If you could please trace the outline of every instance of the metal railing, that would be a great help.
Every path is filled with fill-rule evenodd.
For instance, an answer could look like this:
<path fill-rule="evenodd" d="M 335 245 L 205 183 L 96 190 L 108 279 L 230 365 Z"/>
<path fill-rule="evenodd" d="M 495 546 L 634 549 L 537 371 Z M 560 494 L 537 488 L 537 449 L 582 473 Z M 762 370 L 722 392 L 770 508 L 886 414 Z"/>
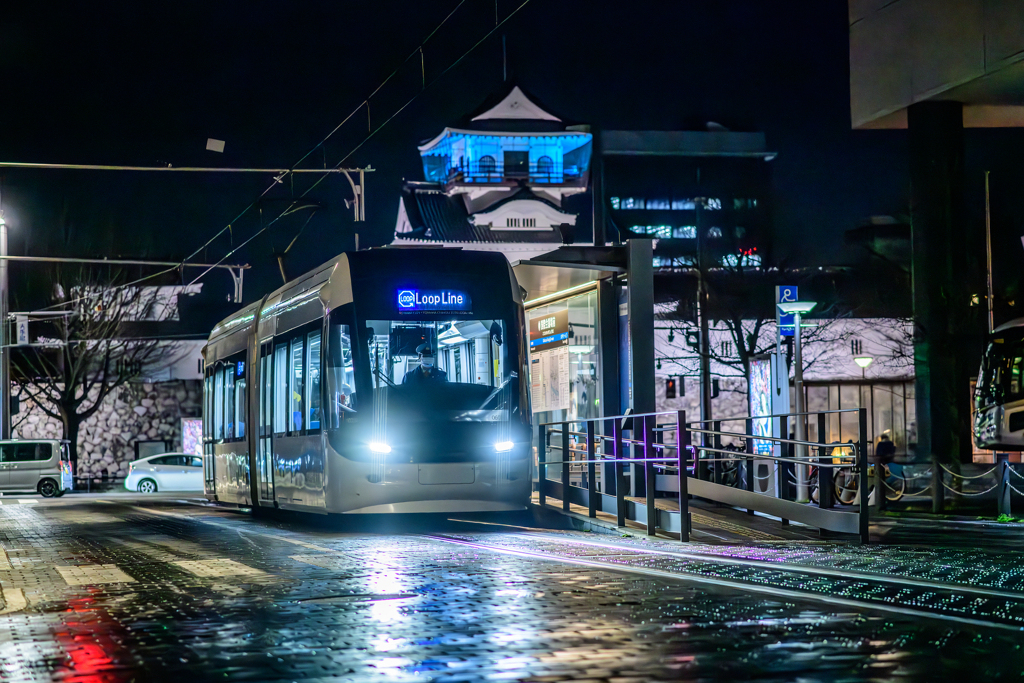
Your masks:
<path fill-rule="evenodd" d="M 562 510 L 569 513 L 573 504 L 585 506 L 591 519 L 600 511 L 615 516 L 617 526 L 625 527 L 628 519 L 646 526 L 648 535 L 655 535 L 659 528 L 689 541 L 689 497 L 694 496 L 777 517 L 786 525 L 791 520 L 827 530 L 858 535 L 864 543 L 868 540 L 869 495 L 859 495 L 842 509 L 836 506 L 833 496 L 836 476 L 842 475 L 849 485 L 846 490 L 869 491 L 865 409 L 720 419 L 688 422 L 684 410 L 545 423 L 538 425 L 538 491 L 540 505 L 546 505 L 548 496 L 562 500 Z M 754 434 L 754 420 L 778 419 L 781 434 L 788 434 L 788 420 L 817 416 L 819 442 Z M 859 443 L 824 443 L 826 414 L 858 411 L 860 428 Z M 816 505 L 786 499 L 789 488 L 787 470 L 795 468 L 808 491 L 816 482 L 818 497 Z M 774 464 L 774 495 L 755 491 L 755 461 Z M 722 484 L 720 463 L 744 464 L 743 487 Z M 672 494 L 679 511 L 657 508 L 658 492 Z M 722 438 L 741 439 L 743 451 L 723 447 Z M 721 423 L 743 422 L 743 431 L 724 431 Z M 755 442 L 770 443 L 773 453 L 755 453 Z M 560 480 L 548 480 L 548 467 L 560 467 Z M 813 481 L 806 476 L 811 466 L 818 470 Z M 675 443 L 666 442 L 665 436 L 675 433 Z M 547 457 L 554 451 L 561 453 L 557 461 Z M 669 416 L 670 421 L 659 424 L 658 417 Z M 581 485 L 572 484 L 575 472 Z M 808 452 L 806 456 L 796 454 L 797 449 Z M 693 444 L 695 434 L 703 444 Z"/>

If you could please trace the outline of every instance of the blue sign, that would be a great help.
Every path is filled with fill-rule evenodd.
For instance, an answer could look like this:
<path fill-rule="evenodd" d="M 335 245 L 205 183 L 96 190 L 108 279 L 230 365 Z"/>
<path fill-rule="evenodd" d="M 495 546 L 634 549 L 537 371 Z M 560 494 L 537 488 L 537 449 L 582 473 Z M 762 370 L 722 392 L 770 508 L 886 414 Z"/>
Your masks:
<path fill-rule="evenodd" d="M 530 347 L 532 348 L 544 344 L 548 344 L 569 339 L 567 331 L 562 333 L 556 334 L 545 337 L 530 340 Z"/>
<path fill-rule="evenodd" d="M 397 305 L 400 312 L 458 311 L 468 312 L 472 310 L 472 304 L 470 296 L 465 292 L 457 290 L 434 290 L 400 289 L 397 293 Z"/>
<path fill-rule="evenodd" d="M 795 332 L 795 321 L 794 314 L 785 314 L 776 309 L 777 320 L 780 336 L 793 336 Z M 798 301 L 798 286 L 776 286 L 776 303 L 794 302 Z"/>

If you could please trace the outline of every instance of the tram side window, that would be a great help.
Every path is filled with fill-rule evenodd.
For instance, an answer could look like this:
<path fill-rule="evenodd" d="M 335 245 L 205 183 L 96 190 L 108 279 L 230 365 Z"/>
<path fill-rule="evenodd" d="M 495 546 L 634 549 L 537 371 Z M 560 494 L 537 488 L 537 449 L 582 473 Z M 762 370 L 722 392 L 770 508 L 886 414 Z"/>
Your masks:
<path fill-rule="evenodd" d="M 320 374 L 321 332 L 317 331 L 307 334 L 306 355 L 306 378 L 305 393 L 308 404 L 308 423 L 310 431 L 319 429 L 321 424 L 321 398 L 320 387 L 321 383 Z"/>
<path fill-rule="evenodd" d="M 282 434 L 288 432 L 288 417 L 287 413 L 288 397 L 288 349 L 286 343 L 275 346 L 274 357 L 274 423 L 273 433 Z"/>
<path fill-rule="evenodd" d="M 326 409 L 327 428 L 338 428 L 347 414 L 356 412 L 354 368 L 353 364 L 350 331 L 350 326 L 336 323 L 332 313 L 332 320 L 328 330 L 326 361 L 327 402 Z"/>
<path fill-rule="evenodd" d="M 1024 354 L 1022 354 L 1022 349 L 1019 345 L 1012 357 L 1012 363 L 1010 367 L 1008 400 L 1016 400 L 1024 397 L 1024 364 Z"/>
<path fill-rule="evenodd" d="M 245 434 L 246 406 L 247 397 L 246 382 L 244 375 L 245 366 L 243 361 L 239 361 L 235 363 L 235 374 L 238 375 L 235 386 L 235 402 L 234 406 L 235 414 L 235 427 L 234 436 L 239 439 L 244 438 Z"/>
<path fill-rule="evenodd" d="M 212 420 L 213 418 L 211 406 L 212 388 L 212 378 L 207 368 L 204 380 L 203 415 L 203 435 L 204 439 L 210 439 L 212 436 Z"/>
<path fill-rule="evenodd" d="M 233 363 L 229 363 L 224 366 L 222 370 L 224 377 L 224 388 L 225 394 L 223 399 L 224 411 L 224 438 L 232 440 L 235 436 L 235 376 Z"/>
<path fill-rule="evenodd" d="M 224 437 L 224 403 L 223 399 L 224 379 L 224 374 L 222 370 L 222 366 L 218 365 L 214 375 L 213 412 L 214 431 L 213 438 L 221 441 Z"/>
<path fill-rule="evenodd" d="M 288 388 L 289 394 L 289 432 L 300 432 L 304 429 L 303 398 L 303 339 L 299 337 L 291 340 L 289 358 L 290 364 L 288 376 L 289 382 Z"/>

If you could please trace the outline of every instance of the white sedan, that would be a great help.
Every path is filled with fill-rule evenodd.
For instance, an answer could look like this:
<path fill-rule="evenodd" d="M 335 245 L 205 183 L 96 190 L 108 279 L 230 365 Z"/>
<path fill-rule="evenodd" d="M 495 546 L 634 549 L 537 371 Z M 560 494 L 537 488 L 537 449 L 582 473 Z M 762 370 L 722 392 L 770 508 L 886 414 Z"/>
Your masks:
<path fill-rule="evenodd" d="M 159 491 L 202 491 L 204 487 L 202 464 L 202 459 L 198 456 L 180 453 L 166 453 L 136 460 L 129 464 L 129 470 L 125 482 L 125 488 L 130 491 L 137 491 L 143 493 L 153 493 Z"/>

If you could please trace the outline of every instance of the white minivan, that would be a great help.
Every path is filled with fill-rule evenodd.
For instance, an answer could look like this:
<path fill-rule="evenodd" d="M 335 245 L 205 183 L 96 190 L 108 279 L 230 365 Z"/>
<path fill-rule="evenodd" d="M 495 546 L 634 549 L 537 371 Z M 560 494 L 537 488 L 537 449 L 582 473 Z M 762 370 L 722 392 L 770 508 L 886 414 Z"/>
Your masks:
<path fill-rule="evenodd" d="M 46 497 L 57 497 L 73 489 L 73 474 L 70 459 L 69 442 L 59 440 L 2 440 L 0 444 L 0 491 L 9 492 L 37 492 Z"/>

